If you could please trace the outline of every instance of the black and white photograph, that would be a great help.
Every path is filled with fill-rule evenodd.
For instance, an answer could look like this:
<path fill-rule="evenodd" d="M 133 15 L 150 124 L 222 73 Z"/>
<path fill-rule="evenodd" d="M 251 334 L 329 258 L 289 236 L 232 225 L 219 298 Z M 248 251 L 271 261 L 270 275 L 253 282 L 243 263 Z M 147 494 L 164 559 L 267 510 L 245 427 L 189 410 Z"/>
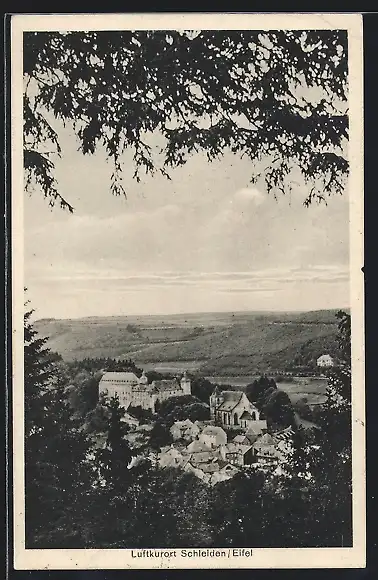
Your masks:
<path fill-rule="evenodd" d="M 20 15 L 12 19 L 12 195 L 14 546 L 16 569 L 355 567 L 365 566 L 365 518 L 363 241 L 362 24 L 360 15 L 326 14 Z"/>

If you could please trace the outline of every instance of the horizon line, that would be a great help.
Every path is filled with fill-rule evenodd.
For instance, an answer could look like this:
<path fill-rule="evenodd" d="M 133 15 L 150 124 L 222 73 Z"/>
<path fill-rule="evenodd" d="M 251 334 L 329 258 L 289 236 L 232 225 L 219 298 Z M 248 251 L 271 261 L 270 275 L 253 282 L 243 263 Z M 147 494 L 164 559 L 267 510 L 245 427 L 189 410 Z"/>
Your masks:
<path fill-rule="evenodd" d="M 203 315 L 216 314 L 230 315 L 239 314 L 306 314 L 319 312 L 344 311 L 349 311 L 351 306 L 339 306 L 340 307 L 310 309 L 308 310 L 299 309 L 299 310 L 294 309 L 276 310 L 268 309 L 246 310 L 236 310 L 202 311 L 193 311 L 164 313 L 145 313 L 123 314 L 95 315 L 71 317 L 66 318 L 47 316 L 35 319 L 35 322 L 48 321 L 67 321 L 71 320 L 82 321 L 94 319 L 109 318 L 124 318 L 147 317 L 162 317 Z"/>

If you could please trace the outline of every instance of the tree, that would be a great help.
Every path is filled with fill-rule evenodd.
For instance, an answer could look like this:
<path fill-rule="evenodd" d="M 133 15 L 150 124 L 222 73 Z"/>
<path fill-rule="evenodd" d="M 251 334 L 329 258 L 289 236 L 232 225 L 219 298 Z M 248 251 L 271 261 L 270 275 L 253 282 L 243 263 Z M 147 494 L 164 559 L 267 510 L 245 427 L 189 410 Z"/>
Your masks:
<path fill-rule="evenodd" d="M 139 182 L 141 173 L 154 174 L 157 170 L 169 178 L 168 169 L 184 164 L 191 153 L 203 151 L 211 161 L 221 156 L 226 149 L 255 161 L 267 159 L 263 172 L 267 190 L 275 193 L 288 191 L 295 172 L 299 171 L 310 188 L 304 203 L 309 204 L 313 199 L 322 200 L 334 192 L 342 193 L 349 164 L 344 154 L 344 143 L 348 137 L 347 82 L 347 32 L 339 30 L 293 31 L 202 31 L 159 31 L 29 32 L 24 34 L 24 159 L 27 187 L 37 184 L 52 206 L 55 202 L 72 211 L 72 205 L 60 194 L 53 172 L 55 155 L 62 154 L 58 134 L 49 120 L 52 115 L 63 123 L 70 123 L 79 141 L 82 154 L 92 154 L 101 143 L 114 166 L 110 188 L 115 195 L 126 194 L 122 182 L 122 154 L 127 148 L 133 151 L 134 178 Z M 163 144 L 157 160 L 148 141 L 149 135 L 159 133 Z M 255 181 L 258 177 L 255 172 L 250 178 Z"/>
<path fill-rule="evenodd" d="M 161 402 L 157 409 L 158 414 L 162 417 L 167 417 L 177 407 L 181 407 L 190 405 L 196 403 L 201 403 L 195 396 L 191 395 L 179 395 L 177 396 L 173 396 Z"/>
<path fill-rule="evenodd" d="M 105 481 L 108 488 L 118 488 L 129 482 L 129 471 L 128 467 L 132 459 L 132 453 L 128 443 L 124 437 L 127 432 L 127 427 L 120 421 L 125 414 L 124 408 L 120 406 L 118 398 L 114 397 L 105 403 L 109 411 L 106 447 L 98 452 L 97 457 L 99 468 L 100 477 Z"/>
<path fill-rule="evenodd" d="M 266 476 L 260 472 L 250 472 L 246 471 L 240 473 L 231 480 L 220 483 L 215 487 L 211 500 L 209 514 L 209 520 L 214 530 L 214 541 L 216 546 L 261 547 L 269 547 L 269 535 L 274 535 L 266 524 L 272 500 L 268 495 L 265 485 Z M 262 504 L 265 496 L 267 505 Z"/>
<path fill-rule="evenodd" d="M 196 377 L 191 380 L 191 391 L 192 395 L 196 397 L 204 403 L 208 404 L 210 397 L 214 390 L 215 385 L 205 378 L 203 377 Z"/>
<path fill-rule="evenodd" d="M 247 385 L 245 391 L 247 396 L 250 401 L 257 405 L 260 410 L 264 405 L 269 396 L 277 390 L 277 386 L 274 380 L 264 375 Z"/>
<path fill-rule="evenodd" d="M 296 430 L 293 440 L 293 452 L 286 467 L 285 481 L 282 485 L 282 495 L 290 508 L 291 518 L 290 522 L 294 535 L 302 545 L 335 547 L 352 545 L 351 433 L 350 360 L 350 318 L 347 313 L 337 313 L 339 321 L 338 339 L 343 353 L 339 366 L 335 367 L 329 372 L 327 394 L 327 400 L 319 417 L 320 430 L 316 430 L 311 433 L 311 440 L 306 432 L 300 429 Z"/>
<path fill-rule="evenodd" d="M 46 348 L 47 338 L 38 336 L 37 332 L 34 328 L 31 320 L 34 310 L 30 309 L 25 311 L 24 318 L 24 389 L 25 411 L 25 431 L 27 436 L 37 430 L 44 415 L 43 400 L 47 395 L 49 387 L 54 384 L 53 366 L 50 349 Z M 28 308 L 29 302 L 25 302 L 25 308 Z"/>
<path fill-rule="evenodd" d="M 25 344 L 24 348 L 25 438 L 25 539 L 27 548 L 49 548 L 53 547 L 66 548 L 75 547 L 80 534 L 82 520 L 85 510 L 87 493 L 91 486 L 91 469 L 86 459 L 91 445 L 72 416 L 70 406 L 65 396 L 64 385 L 59 374 L 59 367 L 53 362 L 54 358 L 45 346 L 46 339 L 39 338 L 31 321 L 32 310 L 25 313 L 24 322 Z"/>
<path fill-rule="evenodd" d="M 147 422 L 152 420 L 153 416 L 153 412 L 149 409 L 145 409 L 139 405 L 138 406 L 134 406 L 130 405 L 127 410 L 130 415 L 141 421 Z"/>
<path fill-rule="evenodd" d="M 83 370 L 75 375 L 71 384 L 69 384 L 66 390 L 70 403 L 74 411 L 78 413 L 79 416 L 84 417 L 89 412 L 95 409 L 98 401 L 99 387 L 99 383 L 101 378 L 101 374 Z"/>
<path fill-rule="evenodd" d="M 158 451 L 163 447 L 171 444 L 173 440 L 171 434 L 169 430 L 169 425 L 163 420 L 159 420 L 155 422 L 155 423 L 150 433 L 149 440 L 149 445 L 153 450 Z"/>
<path fill-rule="evenodd" d="M 293 423 L 294 415 L 293 407 L 288 394 L 284 391 L 276 389 L 267 398 L 262 408 L 264 415 L 267 419 L 268 423 L 277 425 L 281 427 L 287 427 Z"/>

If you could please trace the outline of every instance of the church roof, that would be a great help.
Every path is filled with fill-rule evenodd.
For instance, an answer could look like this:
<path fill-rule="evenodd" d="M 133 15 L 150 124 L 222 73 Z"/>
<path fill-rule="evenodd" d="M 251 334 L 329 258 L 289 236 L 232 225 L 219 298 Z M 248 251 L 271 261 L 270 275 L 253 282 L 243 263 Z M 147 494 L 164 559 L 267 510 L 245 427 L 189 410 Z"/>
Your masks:
<path fill-rule="evenodd" d="M 218 406 L 218 410 L 225 411 L 231 411 L 240 401 L 244 393 L 241 391 L 222 391 L 222 395 L 223 401 L 219 407 Z"/>

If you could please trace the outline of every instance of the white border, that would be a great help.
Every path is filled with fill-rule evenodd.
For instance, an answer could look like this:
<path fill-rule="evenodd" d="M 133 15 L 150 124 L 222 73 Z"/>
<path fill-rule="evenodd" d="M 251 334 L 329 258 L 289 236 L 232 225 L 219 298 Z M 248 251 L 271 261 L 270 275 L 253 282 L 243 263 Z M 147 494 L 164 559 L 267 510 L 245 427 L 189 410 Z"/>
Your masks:
<path fill-rule="evenodd" d="M 363 169 L 362 16 L 354 14 L 160 14 L 132 14 L 14 15 L 11 21 L 12 60 L 11 65 L 11 128 L 12 150 L 12 208 L 11 223 L 12 231 L 13 369 L 14 515 L 14 560 L 16 569 L 70 569 L 239 568 L 363 568 L 366 564 L 365 547 L 366 543 L 365 450 L 364 344 L 364 281 L 361 269 L 364 263 L 363 244 Z M 23 86 L 22 73 L 22 35 L 24 31 L 37 31 L 151 29 L 277 29 L 334 29 L 347 29 L 349 41 L 350 133 L 350 254 L 351 276 L 353 437 L 352 441 L 353 489 L 353 548 L 254 549 L 252 558 L 184 558 L 180 556 L 168 559 L 152 558 L 131 558 L 131 550 L 26 550 L 24 540 L 24 465 L 23 461 L 24 439 L 23 356 L 24 271 L 23 208 L 22 101 Z"/>

